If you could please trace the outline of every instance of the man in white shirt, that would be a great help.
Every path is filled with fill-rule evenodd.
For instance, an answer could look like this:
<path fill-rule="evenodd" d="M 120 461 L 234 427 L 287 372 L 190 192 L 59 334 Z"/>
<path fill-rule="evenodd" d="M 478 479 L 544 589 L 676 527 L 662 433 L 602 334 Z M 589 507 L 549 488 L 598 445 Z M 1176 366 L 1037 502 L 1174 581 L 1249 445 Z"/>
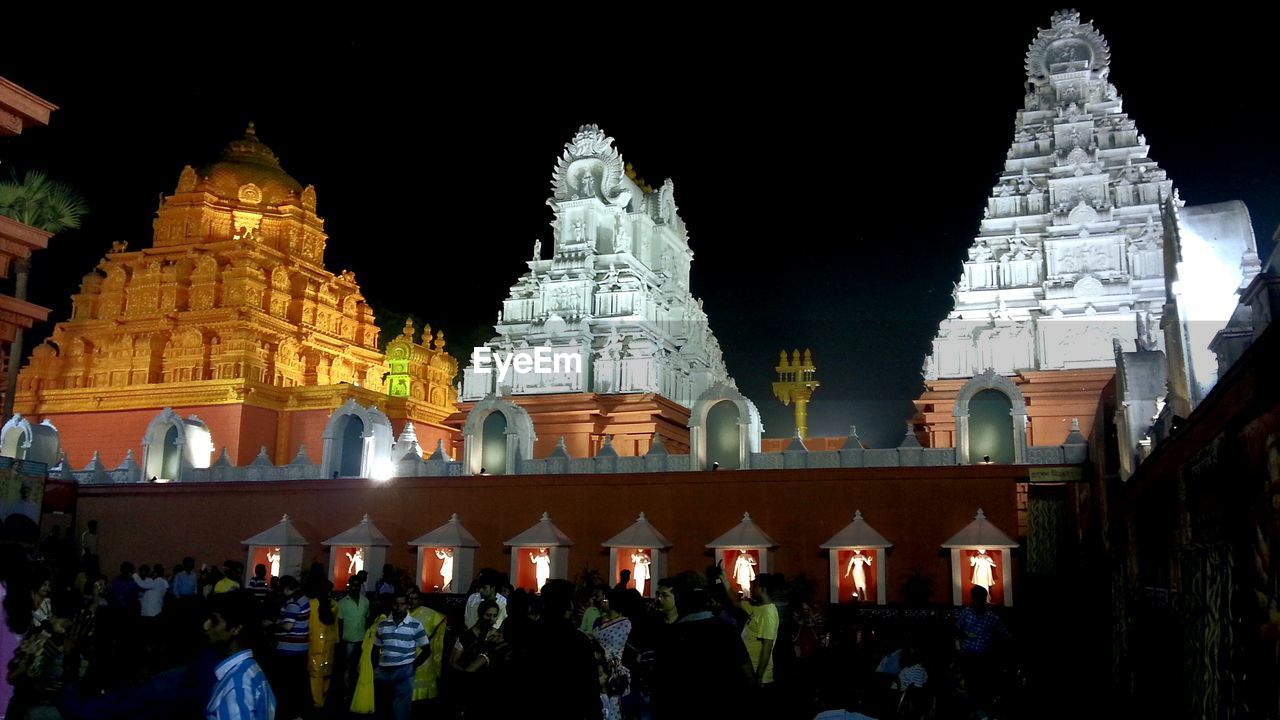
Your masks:
<path fill-rule="evenodd" d="M 144 591 L 140 601 L 141 617 L 157 617 L 162 613 L 165 596 L 169 587 L 164 575 L 164 565 L 157 564 L 154 568 L 143 564 L 133 576 L 134 583 Z"/>
<path fill-rule="evenodd" d="M 494 625 L 498 629 L 506 618 L 506 598 L 497 593 L 498 579 L 496 571 L 489 569 L 485 569 L 480 572 L 476 582 L 476 591 L 469 596 L 466 603 L 464 613 L 464 622 L 467 629 L 471 628 L 478 622 L 478 610 L 480 603 L 484 600 L 494 600 L 498 605 L 499 613 Z"/>

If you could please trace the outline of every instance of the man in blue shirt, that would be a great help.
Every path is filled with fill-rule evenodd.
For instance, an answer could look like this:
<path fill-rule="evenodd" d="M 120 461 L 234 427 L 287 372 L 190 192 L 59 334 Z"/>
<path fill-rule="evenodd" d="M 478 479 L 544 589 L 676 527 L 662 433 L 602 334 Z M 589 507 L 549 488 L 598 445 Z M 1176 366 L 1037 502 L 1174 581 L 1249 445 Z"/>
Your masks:
<path fill-rule="evenodd" d="M 405 591 L 397 591 L 394 598 L 392 617 L 379 623 L 375 631 L 370 663 L 377 668 L 375 675 L 375 705 L 381 714 L 387 708 L 391 709 L 390 717 L 400 720 L 409 720 L 413 690 L 413 679 L 416 669 L 432 656 L 430 650 L 423 650 L 429 644 L 429 637 L 420 621 L 409 614 L 409 604 Z"/>
<path fill-rule="evenodd" d="M 184 557 L 182 565 L 182 573 L 175 572 L 171 588 L 175 597 L 179 598 L 196 596 L 197 591 L 197 577 L 194 570 L 196 561 L 191 557 Z"/>
<path fill-rule="evenodd" d="M 1009 632 L 999 617 L 987 606 L 988 590 L 979 584 L 970 588 L 970 605 L 959 612 L 956 619 L 956 630 L 959 638 L 960 668 L 965 678 L 966 688 L 970 703 L 976 709 L 988 709 L 1000 691 L 997 681 L 997 641 L 1009 638 Z"/>
<path fill-rule="evenodd" d="M 264 673 L 252 656 L 250 634 L 256 626 L 256 604 L 245 593 L 238 591 L 211 597 L 204 628 L 208 641 L 221 660 L 213 671 L 217 680 L 204 713 L 209 720 L 274 720 L 276 713 L 276 699 Z"/>

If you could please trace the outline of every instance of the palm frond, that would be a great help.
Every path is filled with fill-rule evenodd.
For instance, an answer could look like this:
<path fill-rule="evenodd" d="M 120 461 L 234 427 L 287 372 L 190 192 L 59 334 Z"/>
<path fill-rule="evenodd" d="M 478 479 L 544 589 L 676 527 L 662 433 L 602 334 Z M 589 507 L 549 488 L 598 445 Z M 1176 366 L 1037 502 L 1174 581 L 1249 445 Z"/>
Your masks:
<path fill-rule="evenodd" d="M 82 219 L 89 209 L 82 196 L 67 184 L 51 180 L 45 173 L 38 171 L 29 171 L 20 179 L 16 172 L 12 172 L 10 181 L 0 183 L 0 214 L 47 232 L 56 233 L 79 227 Z"/>

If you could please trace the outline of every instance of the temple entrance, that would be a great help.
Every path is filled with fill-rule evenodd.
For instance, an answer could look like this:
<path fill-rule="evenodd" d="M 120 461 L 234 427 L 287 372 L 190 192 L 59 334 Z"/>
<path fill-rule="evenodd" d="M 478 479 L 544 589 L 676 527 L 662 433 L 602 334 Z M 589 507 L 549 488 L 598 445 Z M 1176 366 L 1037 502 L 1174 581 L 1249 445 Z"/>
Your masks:
<path fill-rule="evenodd" d="M 161 446 L 161 459 L 160 478 L 170 480 L 177 479 L 179 475 L 182 450 L 178 442 L 179 438 L 178 427 L 170 425 L 164 435 Z"/>
<path fill-rule="evenodd" d="M 482 452 L 481 457 L 481 466 L 487 474 L 499 475 L 505 473 L 507 458 L 507 420 L 503 412 L 492 412 L 483 420 L 481 435 Z"/>
<path fill-rule="evenodd" d="M 988 457 L 991 463 L 1014 463 L 1014 443 L 1012 409 L 1011 401 L 1005 394 L 997 390 L 984 390 L 975 394 L 968 404 L 969 418 L 969 454 L 970 462 L 977 463 Z"/>
<path fill-rule="evenodd" d="M 364 423 L 360 418 L 354 415 L 346 415 L 339 436 L 340 457 L 338 467 L 339 477 L 359 477 L 362 473 Z"/>
<path fill-rule="evenodd" d="M 741 440 L 739 411 L 734 402 L 722 401 L 715 404 L 708 410 L 706 423 L 707 443 L 707 459 L 708 467 L 717 462 L 723 469 L 736 469 L 740 468 L 741 448 Z"/>

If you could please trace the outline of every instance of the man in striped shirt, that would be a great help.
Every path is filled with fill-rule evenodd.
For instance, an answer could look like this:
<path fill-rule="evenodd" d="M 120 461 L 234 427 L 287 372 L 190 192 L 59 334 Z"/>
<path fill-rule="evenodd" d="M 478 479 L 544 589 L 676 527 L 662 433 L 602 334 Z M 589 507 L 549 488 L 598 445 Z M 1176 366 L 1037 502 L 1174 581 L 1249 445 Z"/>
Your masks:
<path fill-rule="evenodd" d="M 375 631 L 371 656 L 371 663 L 378 668 L 375 674 L 375 707 L 383 714 L 389 709 L 390 713 L 383 716 L 401 720 L 409 720 L 413 689 L 413 679 L 416 669 L 431 657 L 431 652 L 423 650 L 429 644 L 429 636 L 421 623 L 410 614 L 407 596 L 404 591 L 397 591 L 394 598 L 392 618 L 381 621 Z"/>
<path fill-rule="evenodd" d="M 308 705 L 310 695 L 307 671 L 307 657 L 309 637 L 310 600 L 302 590 L 297 579 L 286 574 L 279 582 L 281 590 L 287 599 L 280 612 L 277 624 L 276 645 L 276 662 L 277 668 L 273 677 L 279 695 L 282 717 L 292 720 Z"/>
<path fill-rule="evenodd" d="M 248 635 L 255 629 L 256 606 L 240 591 L 218 595 L 211 600 L 204 628 L 208 640 L 218 657 L 222 658 L 214 670 L 216 682 L 205 710 L 207 720 L 274 720 L 276 712 L 276 700 L 263 672 L 248 649 L 252 642 Z"/>

